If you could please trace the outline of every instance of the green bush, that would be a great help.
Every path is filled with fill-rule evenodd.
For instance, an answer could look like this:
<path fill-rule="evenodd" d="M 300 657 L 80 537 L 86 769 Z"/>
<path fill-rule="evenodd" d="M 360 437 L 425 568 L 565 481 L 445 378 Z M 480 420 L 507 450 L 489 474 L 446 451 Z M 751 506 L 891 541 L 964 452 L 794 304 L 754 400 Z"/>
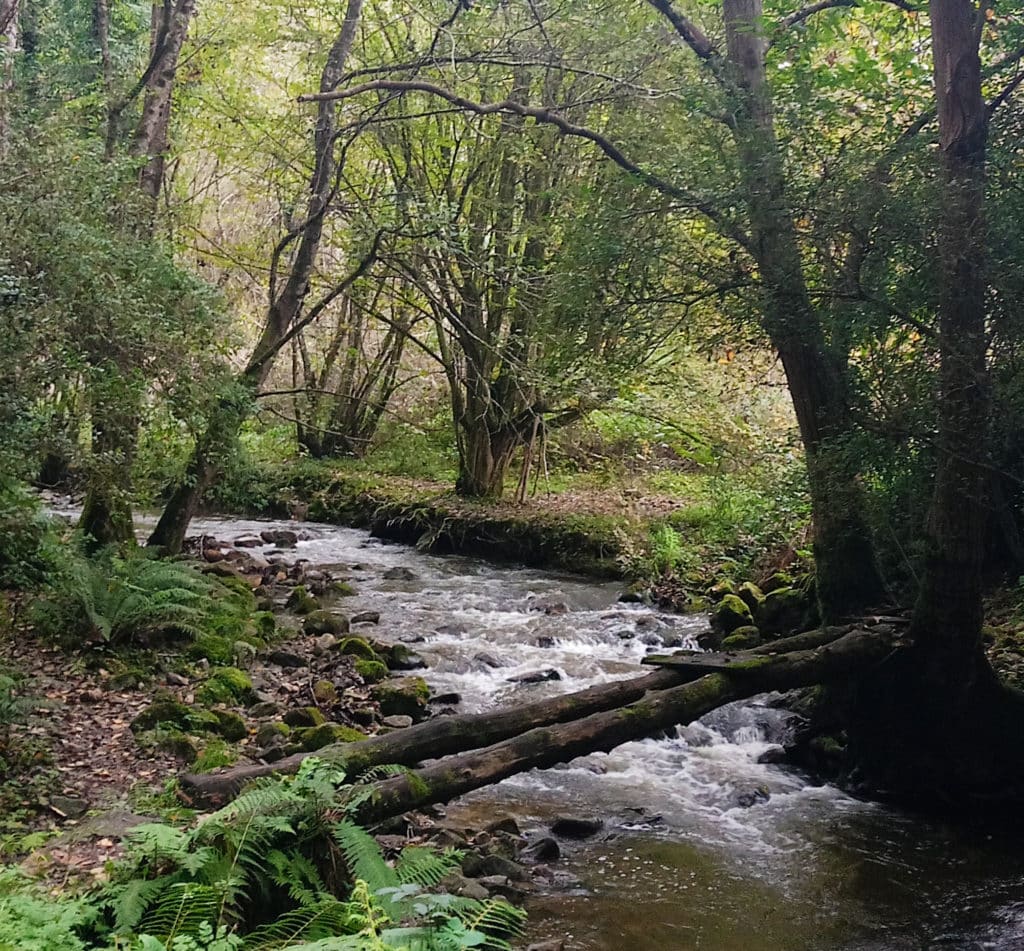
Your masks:
<path fill-rule="evenodd" d="M 43 511 L 37 499 L 15 480 L 0 476 L 0 587 L 22 589 L 36 587 L 53 571 L 59 560 L 59 541 L 53 522 Z"/>

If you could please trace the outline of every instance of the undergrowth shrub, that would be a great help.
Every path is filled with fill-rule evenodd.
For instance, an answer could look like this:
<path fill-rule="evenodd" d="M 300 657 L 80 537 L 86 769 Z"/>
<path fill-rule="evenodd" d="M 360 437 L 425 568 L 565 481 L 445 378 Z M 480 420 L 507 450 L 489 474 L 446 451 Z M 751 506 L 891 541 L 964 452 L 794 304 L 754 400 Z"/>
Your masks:
<path fill-rule="evenodd" d="M 0 475 L 0 588 L 25 589 L 39 585 L 53 569 L 59 558 L 58 535 L 52 520 L 46 515 L 37 499 L 15 480 Z"/>

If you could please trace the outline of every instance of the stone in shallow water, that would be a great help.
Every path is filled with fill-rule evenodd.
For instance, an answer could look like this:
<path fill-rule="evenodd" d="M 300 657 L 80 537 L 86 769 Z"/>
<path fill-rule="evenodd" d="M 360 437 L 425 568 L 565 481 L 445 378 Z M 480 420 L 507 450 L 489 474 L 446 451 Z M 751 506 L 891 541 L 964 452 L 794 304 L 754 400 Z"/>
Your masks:
<path fill-rule="evenodd" d="M 415 572 L 405 567 L 394 567 L 385 571 L 383 575 L 383 580 L 396 580 L 409 581 L 416 580 L 418 577 Z"/>
<path fill-rule="evenodd" d="M 550 829 L 553 834 L 562 838 L 575 839 L 583 839 L 594 835 L 604 827 L 604 821 L 596 817 L 584 817 L 560 816 L 552 824 Z"/>
<path fill-rule="evenodd" d="M 384 726 L 394 729 L 402 729 L 411 726 L 414 722 L 412 717 L 407 715 L 391 715 L 383 718 L 382 722 Z"/>
<path fill-rule="evenodd" d="M 546 670 L 528 673 L 507 678 L 507 682 L 523 684 L 534 684 L 551 681 L 557 681 L 562 679 L 561 675 L 556 669 L 548 669 Z"/>

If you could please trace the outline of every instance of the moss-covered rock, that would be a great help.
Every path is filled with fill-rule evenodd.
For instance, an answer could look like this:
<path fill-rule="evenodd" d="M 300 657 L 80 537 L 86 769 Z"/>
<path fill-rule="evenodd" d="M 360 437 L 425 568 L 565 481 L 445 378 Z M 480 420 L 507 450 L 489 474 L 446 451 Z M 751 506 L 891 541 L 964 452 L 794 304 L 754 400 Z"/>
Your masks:
<path fill-rule="evenodd" d="M 348 633 L 350 625 L 346 616 L 325 610 L 316 610 L 306 616 L 303 625 L 303 632 L 308 635 L 321 635 L 326 634 L 339 635 Z"/>
<path fill-rule="evenodd" d="M 208 772 L 221 767 L 233 765 L 238 759 L 238 752 L 222 740 L 213 739 L 204 743 L 192 765 L 192 771 L 198 773 Z"/>
<path fill-rule="evenodd" d="M 756 617 L 759 608 L 765 596 L 761 589 L 752 582 L 748 581 L 742 583 L 736 590 L 737 595 L 748 607 L 752 615 Z"/>
<path fill-rule="evenodd" d="M 357 595 L 357 590 L 349 582 L 342 580 L 336 580 L 330 584 L 329 588 L 330 592 L 339 597 L 350 597 Z"/>
<path fill-rule="evenodd" d="M 299 729 L 295 733 L 295 738 L 305 751 L 313 752 L 331 744 L 357 742 L 366 739 L 366 735 L 354 728 L 331 722 L 325 722 L 318 726 Z"/>
<path fill-rule="evenodd" d="M 774 573 L 765 580 L 761 586 L 762 591 L 765 595 L 782 588 L 795 587 L 795 582 L 794 578 L 790 573 L 783 571 L 779 571 Z"/>
<path fill-rule="evenodd" d="M 322 706 L 328 706 L 337 703 L 338 699 L 338 694 L 336 686 L 330 680 L 320 680 L 313 686 L 312 691 L 315 701 Z"/>
<path fill-rule="evenodd" d="M 712 628 L 721 634 L 728 635 L 741 627 L 753 625 L 753 617 L 747 604 L 735 594 L 726 594 L 714 608 L 711 619 Z"/>
<path fill-rule="evenodd" d="M 191 764 L 195 762 L 199 753 L 198 745 L 194 739 L 179 730 L 171 729 L 159 729 L 150 734 L 153 746 L 176 757 L 186 764 Z"/>
<path fill-rule="evenodd" d="M 396 643 L 388 647 L 384 659 L 390 669 L 400 671 L 407 671 L 424 668 L 427 664 L 420 655 L 411 650 L 406 644 Z"/>
<path fill-rule="evenodd" d="M 204 634 L 195 638 L 193 642 L 187 647 L 186 653 L 189 658 L 195 660 L 207 659 L 211 664 L 231 664 L 234 659 L 234 640 L 228 637 L 211 634 Z"/>
<path fill-rule="evenodd" d="M 367 683 L 373 684 L 381 681 L 387 677 L 389 672 L 386 664 L 379 660 L 371 660 L 363 658 L 359 658 L 355 662 L 354 666 L 355 670 L 362 678 Z"/>
<path fill-rule="evenodd" d="M 325 722 L 325 718 L 319 709 L 314 706 L 308 706 L 297 708 L 287 711 L 283 718 L 284 723 L 295 728 L 315 726 L 319 726 Z"/>
<path fill-rule="evenodd" d="M 268 642 L 274 640 L 277 630 L 277 623 L 274 614 L 269 610 L 259 610 L 253 617 L 253 625 L 256 632 L 262 640 Z"/>
<path fill-rule="evenodd" d="M 380 661 L 381 659 L 369 641 L 360 637 L 349 637 L 341 641 L 335 648 L 340 653 L 361 658 L 368 660 Z"/>
<path fill-rule="evenodd" d="M 255 737 L 257 744 L 263 747 L 271 745 L 288 737 L 291 733 L 291 729 L 286 723 L 280 722 L 264 723 L 258 730 Z"/>
<path fill-rule="evenodd" d="M 425 720 L 430 693 L 429 686 L 422 678 L 413 676 L 395 679 L 376 685 L 372 692 L 372 697 L 378 702 L 382 716 L 401 715 L 411 716 L 415 720 Z"/>
<path fill-rule="evenodd" d="M 298 615 L 308 615 L 319 610 L 320 605 L 316 597 L 312 595 L 304 585 L 297 585 L 291 592 L 288 597 L 285 605 L 287 609 Z"/>
<path fill-rule="evenodd" d="M 707 596 L 712 602 L 716 604 L 721 601 L 727 596 L 736 594 L 736 587 L 733 581 L 727 578 L 723 578 L 711 586 L 707 590 Z"/>
<path fill-rule="evenodd" d="M 213 669 L 207 679 L 196 692 L 196 697 L 199 702 L 207 704 L 228 704 L 243 703 L 247 704 L 255 702 L 256 698 L 251 679 L 245 672 L 236 667 L 224 666 Z"/>
<path fill-rule="evenodd" d="M 218 720 L 218 731 L 223 738 L 230 742 L 239 742 L 248 735 L 248 728 L 245 719 L 235 712 L 220 710 L 212 711 Z"/>
<path fill-rule="evenodd" d="M 796 588 L 779 588 L 766 595 L 757 613 L 757 624 L 763 635 L 776 635 L 796 630 L 802 626 L 807 615 L 808 603 L 805 594 Z"/>
<path fill-rule="evenodd" d="M 738 628 L 731 634 L 723 639 L 721 643 L 721 649 L 726 651 L 750 649 L 759 646 L 762 642 L 760 632 L 757 627 L 749 625 Z"/>
<path fill-rule="evenodd" d="M 181 730 L 189 729 L 192 718 L 193 710 L 185 704 L 171 700 L 159 700 L 152 703 L 131 721 L 130 728 L 134 734 L 139 734 L 151 730 L 159 726 L 176 727 Z"/>

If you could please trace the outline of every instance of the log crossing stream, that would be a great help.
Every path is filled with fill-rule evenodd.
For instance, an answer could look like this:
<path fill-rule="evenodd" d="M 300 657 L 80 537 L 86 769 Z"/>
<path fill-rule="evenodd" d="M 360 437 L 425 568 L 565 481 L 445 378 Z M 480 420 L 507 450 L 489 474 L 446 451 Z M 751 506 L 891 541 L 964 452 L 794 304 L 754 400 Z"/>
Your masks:
<path fill-rule="evenodd" d="M 541 832 L 558 815 L 599 816 L 605 827 L 589 841 L 563 843 L 559 888 L 530 899 L 533 938 L 569 936 L 566 946 L 574 951 L 815 951 L 1024 950 L 1024 849 L 1017 839 L 940 824 L 853 799 L 831 786 L 815 786 L 786 767 L 757 762 L 764 752 L 785 738 L 790 716 L 764 699 L 730 705 L 667 737 L 626 744 L 612 752 L 579 759 L 565 767 L 517 776 L 448 806 L 449 819 L 478 826 L 511 814 L 526 832 Z M 617 602 L 619 585 L 454 557 L 441 558 L 372 539 L 364 532 L 311 523 L 202 519 L 191 530 L 229 540 L 270 527 L 290 527 L 307 537 L 286 558 L 342 567 L 359 594 L 341 605 L 349 611 L 380 611 L 380 635 L 410 641 L 430 665 L 426 678 L 436 693 L 458 693 L 460 713 L 513 704 L 636 674 L 645 653 L 693 643 L 705 620 Z"/>

